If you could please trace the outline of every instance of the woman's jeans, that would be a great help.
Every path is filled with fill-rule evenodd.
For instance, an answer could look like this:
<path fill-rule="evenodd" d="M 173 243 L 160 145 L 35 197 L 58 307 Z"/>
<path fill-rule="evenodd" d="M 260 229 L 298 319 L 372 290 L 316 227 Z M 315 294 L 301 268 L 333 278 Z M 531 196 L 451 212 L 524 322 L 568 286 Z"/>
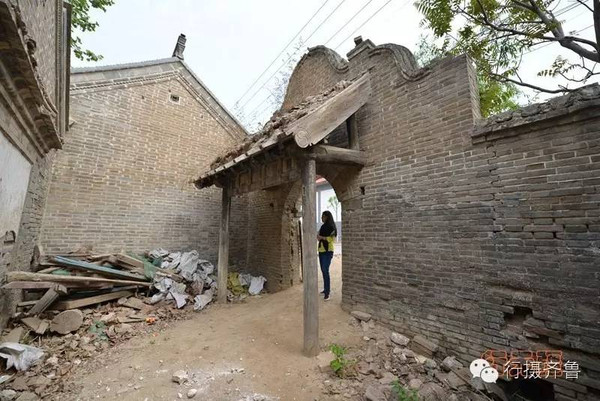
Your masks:
<path fill-rule="evenodd" d="M 333 256 L 333 252 L 320 252 L 319 257 L 320 265 L 323 277 L 324 287 L 324 291 L 325 297 L 328 297 L 330 293 L 330 275 L 329 270 L 330 266 Z"/>

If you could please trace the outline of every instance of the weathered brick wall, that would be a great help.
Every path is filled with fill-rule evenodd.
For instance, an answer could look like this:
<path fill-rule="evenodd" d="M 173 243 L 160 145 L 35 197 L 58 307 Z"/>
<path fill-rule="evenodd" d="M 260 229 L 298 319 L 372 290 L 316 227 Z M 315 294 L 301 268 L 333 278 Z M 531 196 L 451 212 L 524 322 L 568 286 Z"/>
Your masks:
<path fill-rule="evenodd" d="M 2 157 L 10 153 L 23 155 L 21 162 L 31 166 L 29 176 L 24 178 L 22 183 L 25 196 L 21 209 L 14 211 L 19 214 L 18 226 L 5 226 L 4 221 L 0 222 L 0 283 L 8 270 L 29 270 L 35 246 L 39 241 L 41 227 L 55 151 L 51 149 L 60 147 L 61 127 L 61 116 L 57 113 L 58 105 L 62 100 L 58 95 L 60 82 L 57 77 L 57 71 L 64 67 L 57 58 L 57 43 L 61 46 L 67 45 L 57 35 L 62 22 L 59 16 L 56 1 L 37 2 L 27 1 L 0 0 L 0 32 L 3 42 L 0 54 L 0 133 L 3 137 L 2 145 L 10 148 L 0 149 Z M 0 328 L 4 326 L 14 310 L 16 302 L 20 300 L 20 293 L 16 291 L 0 290 Z M 4 174 L 17 174 L 9 165 Z M 5 237 L 6 230 L 16 232 L 14 240 L 11 233 Z M 0 193 L 0 201 L 5 194 Z M 36 45 L 27 47 L 27 43 Z"/>
<path fill-rule="evenodd" d="M 57 29 L 61 29 L 56 24 L 57 13 L 59 9 L 58 5 L 62 6 L 61 2 L 54 0 L 39 1 L 35 0 L 26 0 L 24 1 L 18 1 L 20 11 L 22 17 L 28 32 L 35 40 L 35 59 L 38 64 L 37 68 L 42 84 L 47 91 L 50 97 L 54 99 L 56 87 L 56 73 L 57 69 L 56 54 L 56 41 Z M 9 0 L 16 4 L 17 1 Z"/>
<path fill-rule="evenodd" d="M 49 253 L 72 250 L 84 245 L 92 245 L 96 252 L 125 250 L 140 251 L 161 247 L 171 250 L 197 249 L 202 257 L 216 263 L 221 209 L 221 191 L 215 188 L 199 192 L 191 182 L 201 172 L 207 170 L 215 156 L 239 141 L 239 136 L 232 135 L 214 116 L 214 111 L 203 101 L 198 101 L 198 93 L 191 91 L 177 60 L 163 64 L 140 66 L 138 70 L 126 68 L 122 71 L 94 69 L 72 76 L 71 115 L 75 122 L 56 161 L 43 229 L 42 240 Z M 180 97 L 178 105 L 169 98 L 172 94 Z"/>
<path fill-rule="evenodd" d="M 330 169 L 318 169 L 332 184 L 343 206 L 343 306 L 369 311 L 384 322 L 407 334 L 422 334 L 439 344 L 443 353 L 456 355 L 467 364 L 487 349 L 562 349 L 569 359 L 578 361 L 584 372 L 576 383 L 561 381 L 553 386 L 560 400 L 596 400 L 600 393 L 600 336 L 599 217 L 600 203 L 600 95 L 597 88 L 578 96 L 556 100 L 552 105 L 535 106 L 497 118 L 474 130 L 479 114 L 473 68 L 465 57 L 443 59 L 419 72 L 407 50 L 390 45 L 376 47 L 365 41 L 352 52 L 345 72 L 322 47 L 307 54 L 293 73 L 284 105 L 289 107 L 343 79 L 353 78 L 369 69 L 373 94 L 357 115 L 361 149 L 367 153 L 368 164 L 358 173 L 341 175 Z M 249 254 L 265 253 L 263 240 L 248 244 Z M 280 193 L 263 200 L 263 205 L 281 198 Z M 276 210 L 263 218 L 274 220 Z"/>
<path fill-rule="evenodd" d="M 261 274 L 267 278 L 266 289 L 270 291 L 277 291 L 291 286 L 289 269 L 284 267 L 282 260 L 282 250 L 288 237 L 282 237 L 284 211 L 292 201 L 288 201 L 288 195 L 294 190 L 298 190 L 290 185 L 284 185 L 270 189 L 251 193 L 248 196 L 248 221 L 247 244 L 248 253 L 246 270 L 254 274 Z"/>

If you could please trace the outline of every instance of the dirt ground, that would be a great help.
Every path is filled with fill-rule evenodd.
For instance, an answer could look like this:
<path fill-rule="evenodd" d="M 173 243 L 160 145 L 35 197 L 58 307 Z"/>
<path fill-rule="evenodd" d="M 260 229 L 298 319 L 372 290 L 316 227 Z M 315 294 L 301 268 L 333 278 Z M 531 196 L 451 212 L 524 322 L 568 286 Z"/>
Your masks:
<path fill-rule="evenodd" d="M 135 337 L 111 349 L 100 358 L 82 364 L 72 379 L 81 389 L 80 393 L 72 396 L 72 400 L 136 400 L 149 401 L 186 399 L 189 389 L 197 389 L 196 400 L 294 400 L 303 401 L 326 400 L 327 396 L 322 395 L 324 376 L 318 370 L 316 358 L 307 358 L 302 355 L 303 324 L 302 319 L 302 285 L 281 292 L 250 298 L 245 303 L 213 306 L 186 321 L 176 322 L 168 329 L 153 335 Z M 362 333 L 350 324 L 350 315 L 341 309 L 341 256 L 336 256 L 332 265 L 332 300 L 320 304 L 320 341 L 323 349 L 333 343 L 349 346 L 360 344 Z M 190 382 L 180 385 L 171 381 L 172 373 L 182 369 L 190 374 Z"/>

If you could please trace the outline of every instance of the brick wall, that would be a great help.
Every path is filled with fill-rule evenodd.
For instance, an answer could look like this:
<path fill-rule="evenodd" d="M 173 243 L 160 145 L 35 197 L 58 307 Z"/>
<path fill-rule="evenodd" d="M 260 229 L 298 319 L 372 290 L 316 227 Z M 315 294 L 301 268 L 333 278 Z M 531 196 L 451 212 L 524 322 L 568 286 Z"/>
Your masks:
<path fill-rule="evenodd" d="M 576 95 L 503 115 L 482 123 L 477 121 L 480 115 L 472 66 L 466 57 L 446 58 L 420 71 L 406 49 L 393 45 L 377 46 L 366 40 L 350 53 L 349 62 L 341 62 L 322 47 L 309 51 L 297 66 L 291 78 L 284 106 L 289 108 L 304 98 L 332 86 L 336 81 L 355 77 L 369 69 L 373 95 L 357 115 L 361 149 L 367 153 L 368 164 L 357 174 L 341 174 L 330 167 L 321 166 L 317 171 L 330 180 L 343 206 L 343 307 L 370 311 L 381 321 L 408 335 L 421 334 L 438 343 L 444 353 L 456 355 L 467 364 L 487 349 L 562 349 L 568 359 L 578 361 L 584 372 L 576 383 L 561 380 L 553 385 L 559 400 L 593 400 L 600 396 L 600 330 L 599 224 L 600 196 L 600 94 L 597 87 Z M 265 213 L 254 234 L 260 236 L 266 220 L 274 222 L 281 209 L 264 212 L 269 201 L 277 205 L 283 195 L 279 191 L 269 196 L 264 192 L 260 209 L 249 213 Z M 261 256 L 265 251 L 265 241 L 250 241 L 247 252 Z"/>
<path fill-rule="evenodd" d="M 1 155 L 20 155 L 19 164 L 31 166 L 29 175 L 23 178 L 22 185 L 26 195 L 21 205 L 15 205 L 14 213 L 18 213 L 18 220 L 0 221 L 0 283 L 8 270 L 29 270 L 35 246 L 39 241 L 41 227 L 55 149 L 60 147 L 64 116 L 57 111 L 64 100 L 63 91 L 57 72 L 64 71 L 57 44 L 63 49 L 67 44 L 58 35 L 63 20 L 56 6 L 62 2 L 53 1 L 37 2 L 27 1 L 18 3 L 12 0 L 0 0 L 0 33 L 3 43 L 0 53 L 0 114 Z M 18 291 L 0 290 L 0 328 L 4 327 L 21 296 Z M 4 166 L 0 179 L 6 174 L 17 174 L 17 166 Z M 4 196 L 10 196 L 0 190 L 0 203 L 5 201 Z M 14 239 L 11 233 L 6 235 L 7 231 L 17 233 Z M 17 188 L 10 188 L 10 193 Z"/>
<path fill-rule="evenodd" d="M 62 252 L 75 249 L 83 245 L 92 245 L 96 252 L 130 250 L 139 252 L 161 246 L 170 250 L 197 249 L 202 257 L 216 263 L 221 209 L 221 191 L 215 188 L 199 192 L 190 182 L 201 172 L 207 170 L 212 159 L 240 139 L 241 128 L 233 126 L 236 135 L 214 115 L 218 113 L 192 88 L 179 61 L 166 60 L 166 62 L 107 70 L 93 69 L 75 74 L 72 79 L 71 114 L 74 123 L 65 141 L 64 150 L 57 156 L 43 228 L 42 240 L 48 252 Z M 236 217 L 240 208 L 234 203 L 232 221 L 246 216 Z M 172 94 L 180 98 L 177 104 L 171 98 Z"/>

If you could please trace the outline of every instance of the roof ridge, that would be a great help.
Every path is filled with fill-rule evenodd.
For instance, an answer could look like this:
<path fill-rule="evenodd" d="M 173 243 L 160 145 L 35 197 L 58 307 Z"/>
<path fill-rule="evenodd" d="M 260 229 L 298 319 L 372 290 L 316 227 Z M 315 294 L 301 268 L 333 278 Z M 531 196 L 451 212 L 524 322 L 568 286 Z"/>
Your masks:
<path fill-rule="evenodd" d="M 137 68 L 156 65 L 172 63 L 173 62 L 180 62 L 181 60 L 176 57 L 171 57 L 167 58 L 150 60 L 138 62 L 124 63 L 120 64 L 113 64 L 101 66 L 81 67 L 71 68 L 71 74 L 85 73 L 90 72 L 96 72 L 116 70 L 122 69 Z"/>

